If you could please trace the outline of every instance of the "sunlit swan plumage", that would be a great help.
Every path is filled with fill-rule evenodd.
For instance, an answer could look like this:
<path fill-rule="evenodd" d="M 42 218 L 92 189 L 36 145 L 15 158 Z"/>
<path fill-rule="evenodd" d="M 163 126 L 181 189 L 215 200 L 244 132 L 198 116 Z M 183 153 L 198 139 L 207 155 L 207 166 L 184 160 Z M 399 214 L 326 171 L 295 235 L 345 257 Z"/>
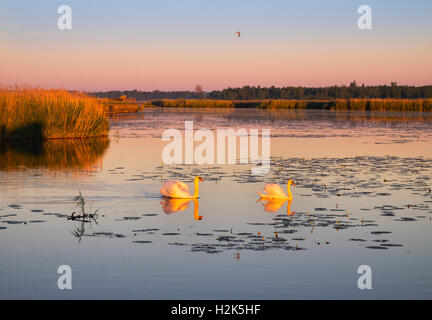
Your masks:
<path fill-rule="evenodd" d="M 276 184 L 266 184 L 264 188 L 265 193 L 258 193 L 259 196 L 264 199 L 293 199 L 293 197 L 291 191 L 291 185 L 295 186 L 295 184 L 293 180 L 289 180 L 287 184 L 287 195 L 280 186 Z"/>
<path fill-rule="evenodd" d="M 199 182 L 204 180 L 200 177 L 196 177 L 194 180 L 194 195 L 190 195 L 189 188 L 185 183 L 178 181 L 166 181 L 160 190 L 161 195 L 168 198 L 187 199 L 195 199 L 199 197 Z"/>

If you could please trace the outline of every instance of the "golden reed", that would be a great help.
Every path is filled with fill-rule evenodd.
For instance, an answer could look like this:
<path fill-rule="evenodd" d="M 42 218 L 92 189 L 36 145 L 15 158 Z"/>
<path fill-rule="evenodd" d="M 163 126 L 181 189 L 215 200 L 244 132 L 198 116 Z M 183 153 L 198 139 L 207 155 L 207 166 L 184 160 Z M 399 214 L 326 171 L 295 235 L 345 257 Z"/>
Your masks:
<path fill-rule="evenodd" d="M 14 87 L 0 87 L 0 139 L 55 139 L 93 137 L 100 136 L 107 136 L 109 129 L 109 123 L 104 113 L 104 105 L 101 99 L 89 96 L 81 92 L 71 92 L 60 89 L 51 89 L 33 88 L 16 86 Z"/>
<path fill-rule="evenodd" d="M 182 99 L 170 100 L 157 100 L 151 101 L 152 106 L 171 108 L 247 108 L 270 109 L 310 109 L 333 110 L 379 111 L 388 111 L 403 112 L 407 111 L 428 112 L 432 112 L 432 99 L 346 99 L 324 100 L 249 100 L 239 101 L 217 100 L 204 99 L 202 100 L 194 99 L 188 100 Z"/>

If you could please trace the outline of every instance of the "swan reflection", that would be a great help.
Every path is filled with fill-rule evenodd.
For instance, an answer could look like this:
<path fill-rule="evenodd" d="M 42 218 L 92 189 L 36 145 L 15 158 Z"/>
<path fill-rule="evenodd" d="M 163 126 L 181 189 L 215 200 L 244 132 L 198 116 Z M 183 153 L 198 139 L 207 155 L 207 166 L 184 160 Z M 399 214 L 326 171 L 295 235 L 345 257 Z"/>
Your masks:
<path fill-rule="evenodd" d="M 203 216 L 199 216 L 199 203 L 197 199 L 187 199 L 169 198 L 165 198 L 160 201 L 163 210 L 166 214 L 170 214 L 188 209 L 190 202 L 194 202 L 194 217 L 196 221 L 202 220 Z"/>
<path fill-rule="evenodd" d="M 264 205 L 264 209 L 266 212 L 270 212 L 272 213 L 276 212 L 281 208 L 282 208 L 286 201 L 287 203 L 287 215 L 292 217 L 295 213 L 295 211 L 291 211 L 291 205 L 293 200 L 291 199 L 265 199 L 261 198 L 256 202 L 262 202 L 263 207 Z"/>

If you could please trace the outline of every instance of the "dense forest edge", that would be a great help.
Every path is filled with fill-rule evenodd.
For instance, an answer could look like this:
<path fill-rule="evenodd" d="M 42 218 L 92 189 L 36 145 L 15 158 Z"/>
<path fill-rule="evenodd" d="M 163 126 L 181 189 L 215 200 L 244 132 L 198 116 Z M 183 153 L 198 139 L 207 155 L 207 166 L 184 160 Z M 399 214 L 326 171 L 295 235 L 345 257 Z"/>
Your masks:
<path fill-rule="evenodd" d="M 158 100 L 165 99 L 198 99 L 221 100 L 235 101 L 242 100 L 267 100 L 271 99 L 284 100 L 325 100 L 348 99 L 432 99 L 432 86 L 413 86 L 399 85 L 395 82 L 385 85 L 371 86 L 359 85 L 354 81 L 348 86 L 310 87 L 274 87 L 246 86 L 239 88 L 228 88 L 221 90 L 217 90 L 206 92 L 199 86 L 193 91 L 145 91 L 133 90 L 117 91 L 95 92 L 89 92 L 90 95 L 102 98 L 116 98 L 123 96 L 140 101 Z"/>

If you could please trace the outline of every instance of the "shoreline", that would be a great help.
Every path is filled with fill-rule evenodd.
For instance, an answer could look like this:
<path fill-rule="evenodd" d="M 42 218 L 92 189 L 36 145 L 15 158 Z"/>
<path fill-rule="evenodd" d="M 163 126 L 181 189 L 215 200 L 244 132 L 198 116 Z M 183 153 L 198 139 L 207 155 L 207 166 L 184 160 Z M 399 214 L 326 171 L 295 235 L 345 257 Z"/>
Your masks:
<path fill-rule="evenodd" d="M 177 108 L 201 108 L 212 109 L 216 108 L 239 109 L 290 109 L 323 110 L 333 110 L 337 111 L 341 110 L 354 111 L 372 111 L 385 112 L 389 111 L 402 112 L 432 112 L 432 99 L 371 99 L 343 99 L 321 100 L 284 100 L 280 99 L 268 100 L 226 100 L 204 99 L 170 99 L 152 100 L 144 102 L 144 107 Z"/>

